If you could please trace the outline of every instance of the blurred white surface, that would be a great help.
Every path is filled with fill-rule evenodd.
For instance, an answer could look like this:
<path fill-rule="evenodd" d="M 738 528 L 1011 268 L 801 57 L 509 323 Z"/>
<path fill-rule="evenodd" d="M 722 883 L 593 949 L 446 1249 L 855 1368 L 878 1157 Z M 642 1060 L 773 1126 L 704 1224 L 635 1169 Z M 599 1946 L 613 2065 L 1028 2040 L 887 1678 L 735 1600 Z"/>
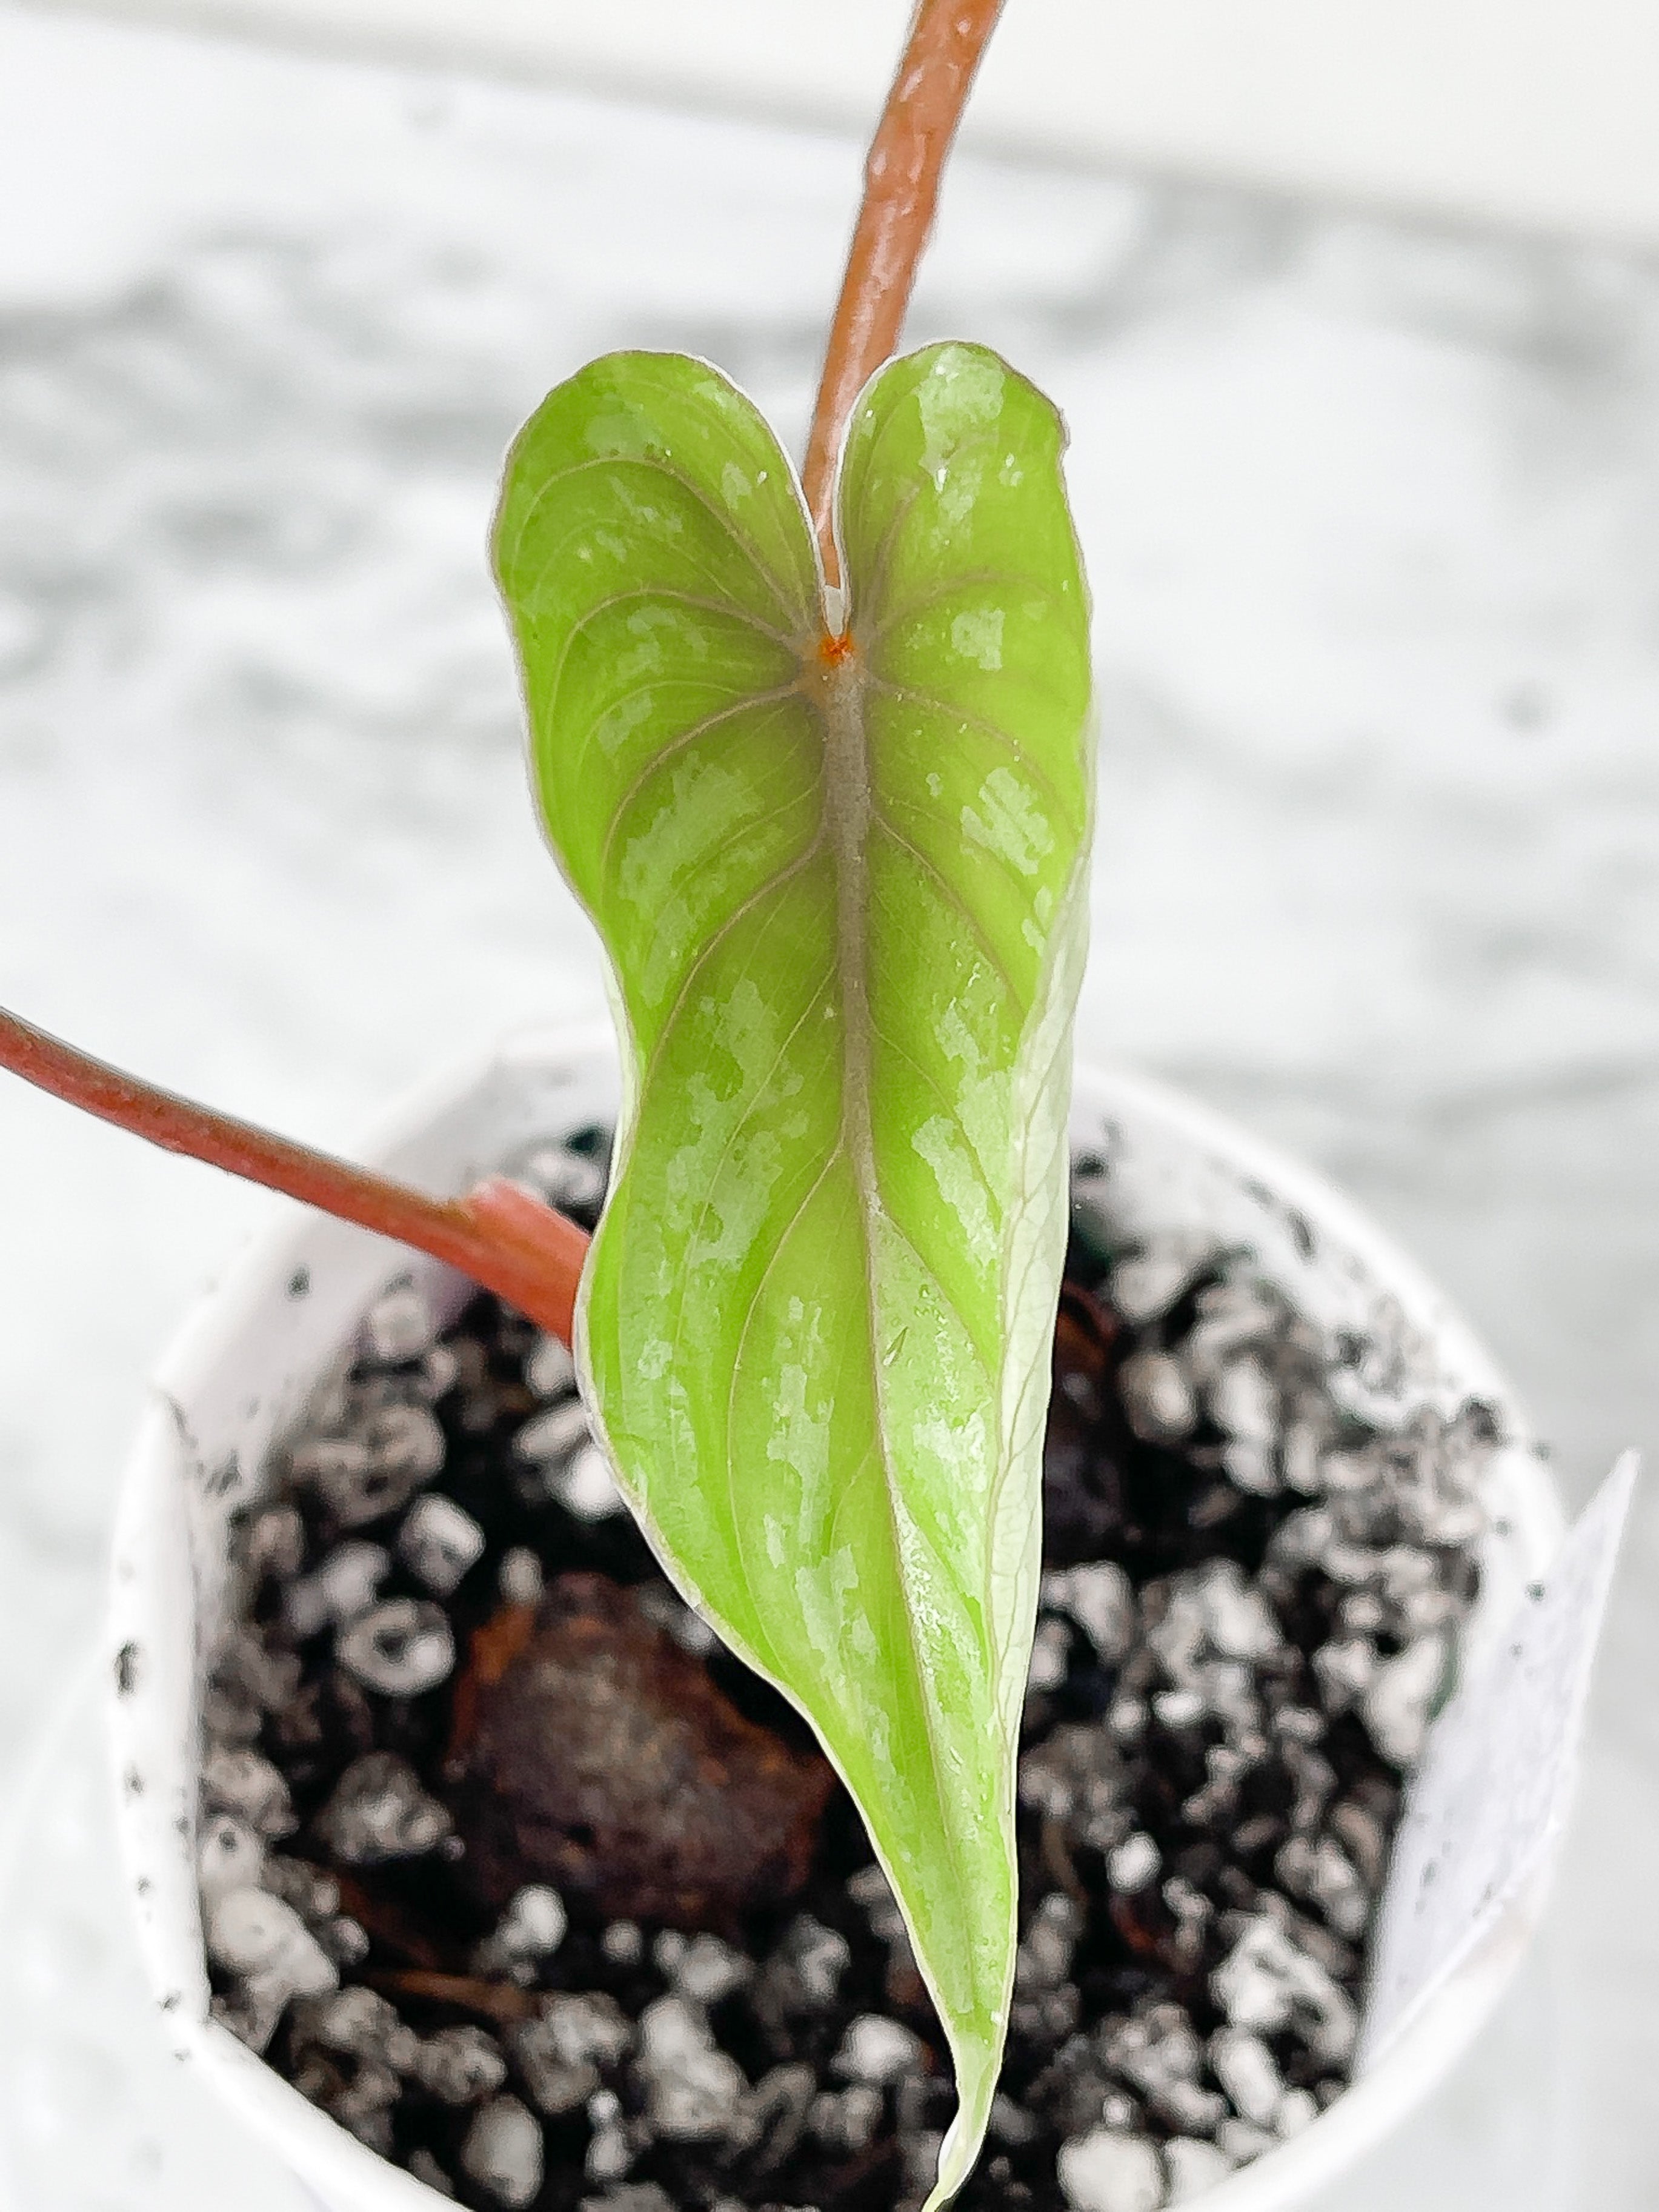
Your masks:
<path fill-rule="evenodd" d="M 601 1003 L 590 939 L 539 847 L 522 788 L 511 669 L 481 550 L 499 454 L 517 418 L 584 356 L 617 343 L 686 344 L 722 361 L 799 436 L 859 173 L 855 143 L 0 12 L 0 1000 L 182 1089 L 337 1146 L 414 1076 L 574 992 Z M 1659 272 L 1615 251 L 1526 245 L 976 157 L 954 174 L 914 335 L 963 331 L 1000 345 L 1062 400 L 1096 601 L 1103 735 L 1094 953 L 1084 1014 L 1091 1048 L 1146 1062 L 1301 1151 L 1346 1182 L 1447 1283 L 1531 1397 L 1575 1499 L 1624 1443 L 1652 1436 L 1659 1285 Z M 274 1203 L 0 1084 L 0 1798 L 15 1796 L 21 1750 L 91 1633 L 112 1487 L 149 1363 L 207 1273 Z M 1659 2051 L 1659 1908 L 1650 1881 L 1659 1814 L 1659 1510 L 1640 1499 L 1598 1691 L 1595 1733 L 1548 1967 L 1447 2110 L 1494 2203 L 1631 2212 L 1659 2199 L 1659 2149 L 1642 2121 Z M 1479 2200 L 1430 2132 L 1363 2206 L 1453 2212 Z M 114 2182 L 65 2206 L 146 2203 Z"/>
<path fill-rule="evenodd" d="M 1645 0 L 1014 0 L 992 46 L 969 120 L 970 141 L 1020 154 L 1123 165 L 1571 232 L 1659 240 L 1659 13 Z M 520 80 L 538 77 L 769 117 L 862 129 L 885 87 L 909 17 L 910 0 L 714 0 L 696 8 L 675 0 L 36 0 L 398 60 L 468 64 Z"/>

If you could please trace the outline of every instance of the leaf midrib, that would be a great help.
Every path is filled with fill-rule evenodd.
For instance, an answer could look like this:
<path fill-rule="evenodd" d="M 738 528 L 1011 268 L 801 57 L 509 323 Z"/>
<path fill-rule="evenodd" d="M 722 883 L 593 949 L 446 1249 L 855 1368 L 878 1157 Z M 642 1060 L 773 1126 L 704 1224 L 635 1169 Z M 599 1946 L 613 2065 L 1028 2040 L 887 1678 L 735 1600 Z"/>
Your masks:
<path fill-rule="evenodd" d="M 873 808 L 865 704 L 867 678 L 862 654 L 855 646 L 846 659 L 824 671 L 817 700 L 824 733 L 824 818 L 835 878 L 837 964 L 843 1007 L 843 1080 L 841 1142 L 852 1165 L 864 1249 L 868 1350 L 876 1413 L 876 1434 L 896 1575 L 904 1589 L 904 1560 L 884 1398 L 884 1360 L 878 1342 L 874 1225 L 881 1204 L 870 1109 L 873 1033 L 868 988 L 868 849 Z M 959 1921 L 969 1894 L 933 1705 L 924 1687 L 918 1699 L 926 1731 L 934 1797 L 940 1809 Z M 927 1673 L 917 1642 L 915 1611 L 907 1601 L 901 1607 L 915 1680 L 925 1686 Z"/>

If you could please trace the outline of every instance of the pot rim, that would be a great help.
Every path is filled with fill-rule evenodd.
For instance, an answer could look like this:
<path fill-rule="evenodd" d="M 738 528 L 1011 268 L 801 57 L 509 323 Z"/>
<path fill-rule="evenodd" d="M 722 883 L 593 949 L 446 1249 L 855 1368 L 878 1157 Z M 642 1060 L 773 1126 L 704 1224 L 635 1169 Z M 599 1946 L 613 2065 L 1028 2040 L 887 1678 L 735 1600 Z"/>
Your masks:
<path fill-rule="evenodd" d="M 106 1676 L 123 1863 L 145 1965 L 177 2057 L 202 2069 L 215 2091 L 330 2204 L 351 2212 L 432 2212 L 436 2192 L 357 2141 L 211 2018 L 195 1870 L 199 1765 L 196 1630 L 217 1562 L 194 1556 L 185 1507 L 188 1483 L 204 1468 L 196 1415 L 201 1400 L 225 1390 L 227 1357 L 264 1322 L 257 1348 L 273 1364 L 284 1347 L 264 1339 L 284 1317 L 276 1293 L 305 1275 L 327 1291 L 320 1331 L 337 1350 L 379 1288 L 411 1267 L 401 1246 L 291 1206 L 253 1240 L 191 1313 L 161 1361 L 122 1485 L 114 1543 Z M 1513 1389 L 1469 1326 L 1423 1270 L 1325 1177 L 1157 1079 L 1086 1060 L 1076 1067 L 1071 1130 L 1119 1110 L 1152 1124 L 1221 1170 L 1252 1180 L 1304 1218 L 1427 1334 L 1461 1389 L 1498 1401 L 1510 1441 L 1497 1456 L 1516 1557 L 1501 1579 L 1518 1586 L 1545 1569 L 1565 1525 L 1553 1480 L 1538 1458 Z M 1481 1944 L 1405 2023 L 1370 2067 L 1305 2130 L 1203 2193 L 1214 2212 L 1279 2212 L 1305 2201 L 1386 2136 L 1453 2069 L 1516 1973 L 1543 1911 L 1549 1883 L 1542 1874 L 1510 1902 Z M 424 1182 L 461 1189 L 501 1162 L 444 1140 L 474 1110 L 519 1100 L 524 1137 L 535 1133 L 524 1104 L 615 1061 L 614 1032 L 604 1019 L 527 1029 L 415 1087 L 374 1125 L 361 1156 Z M 295 1413 L 322 1364 L 313 1354 L 283 1411 L 268 1403 L 261 1418 L 273 1435 Z M 1503 1632 L 1502 1589 L 1476 1607 L 1468 1651 Z M 434 1285 L 459 1281 L 434 1263 L 416 1260 L 412 1272 Z M 250 1480 L 231 1455 L 226 1481 Z M 258 1392 L 246 1402 L 249 1419 L 262 1414 Z"/>

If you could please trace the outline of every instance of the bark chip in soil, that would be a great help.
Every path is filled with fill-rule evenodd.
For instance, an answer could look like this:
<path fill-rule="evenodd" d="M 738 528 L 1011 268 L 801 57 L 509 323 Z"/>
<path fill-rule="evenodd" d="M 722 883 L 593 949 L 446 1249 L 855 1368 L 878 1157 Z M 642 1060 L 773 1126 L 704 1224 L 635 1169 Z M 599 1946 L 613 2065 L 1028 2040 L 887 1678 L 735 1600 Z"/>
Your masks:
<path fill-rule="evenodd" d="M 813 1861 L 818 1823 L 836 1783 L 830 1764 L 816 1751 L 793 1751 L 771 1729 L 745 1717 L 714 1681 L 704 1662 L 683 1649 L 642 1607 L 638 1594 L 601 1575 L 577 1572 L 556 1577 L 537 1609 L 506 1608 L 477 1633 L 464 1735 L 447 1770 L 470 1880 L 483 1900 L 502 1910 L 529 1881 L 592 1900 L 607 1918 L 659 1920 L 679 1928 L 736 1928 L 745 1908 L 775 1906 L 799 1891 Z M 518 1649 L 497 1657 L 509 1638 Z"/>

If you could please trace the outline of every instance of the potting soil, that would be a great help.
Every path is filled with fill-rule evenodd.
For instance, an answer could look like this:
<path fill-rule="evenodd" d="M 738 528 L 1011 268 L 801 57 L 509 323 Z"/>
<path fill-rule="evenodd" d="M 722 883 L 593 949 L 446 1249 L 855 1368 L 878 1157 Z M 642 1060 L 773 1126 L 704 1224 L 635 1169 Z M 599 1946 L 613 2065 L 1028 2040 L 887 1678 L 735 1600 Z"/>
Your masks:
<path fill-rule="evenodd" d="M 661 1576 L 588 1434 L 565 1350 L 482 1295 L 441 1332 L 418 1291 L 392 1287 L 279 1458 L 236 1537 L 240 1618 L 218 1654 L 204 1709 L 202 1887 L 216 2014 L 306 2095 L 376 2151 L 468 2204 L 559 2212 L 739 2212 L 739 2207 L 916 2212 L 953 2105 L 944 2043 L 895 1905 L 851 1805 L 792 1711 L 729 1655 Z M 1357 2037 L 1365 1950 L 1401 1796 L 1476 1589 L 1481 1470 L 1498 1439 L 1489 1408 L 1437 1409 L 1389 1331 L 1335 1336 L 1305 1316 L 1243 1249 L 1114 1233 L 1109 1173 L 1080 1161 L 1045 1460 L 1045 1571 L 1019 1768 L 1022 1939 L 1002 2090 L 964 2205 L 972 2212 L 1157 2212 L 1303 2130 L 1345 2088 Z M 590 1226 L 603 1190 L 605 1133 L 596 1129 L 525 1163 L 552 1198 Z"/>

